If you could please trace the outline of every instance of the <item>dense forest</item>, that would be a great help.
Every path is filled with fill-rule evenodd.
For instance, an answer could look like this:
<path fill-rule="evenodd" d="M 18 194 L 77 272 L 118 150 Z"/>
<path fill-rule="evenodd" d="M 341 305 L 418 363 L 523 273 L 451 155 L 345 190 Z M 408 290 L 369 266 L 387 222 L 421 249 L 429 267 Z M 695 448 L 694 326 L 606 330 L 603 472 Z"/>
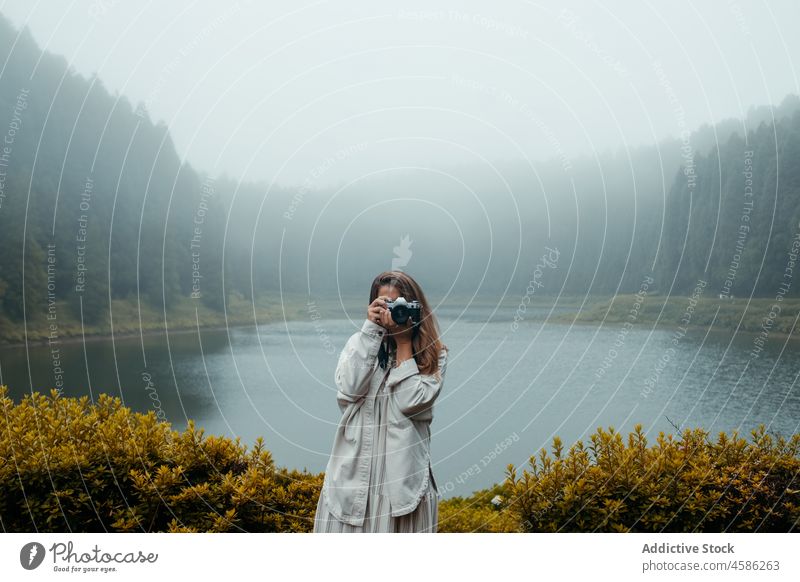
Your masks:
<path fill-rule="evenodd" d="M 542 293 L 599 294 L 637 291 L 644 276 L 652 276 L 660 293 L 689 294 L 699 278 L 708 281 L 715 294 L 774 296 L 783 282 L 800 217 L 800 99 L 790 95 L 778 106 L 751 108 L 745 117 L 698 128 L 685 140 L 667 138 L 655 145 L 587 155 L 580 158 L 509 162 L 489 168 L 470 163 L 441 172 L 395 172 L 333 189 L 314 185 L 240 182 L 225 176 L 211 177 L 187 164 L 173 145 L 167 125 L 152 120 L 144 108 L 108 91 L 97 76 L 83 78 L 63 58 L 40 50 L 26 28 L 19 32 L 0 16 L 0 50 L 4 63 L 0 79 L 0 245 L 0 303 L 3 318 L 13 321 L 44 316 L 53 300 L 65 301 L 89 323 L 107 317 L 110 298 L 140 300 L 159 309 L 192 299 L 219 311 L 232 293 L 246 298 L 277 292 L 322 294 L 365 293 L 373 275 L 392 266 L 400 240 L 410 240 L 402 267 L 415 275 L 433 294 L 523 294 L 544 247 L 558 248 L 560 258 Z M 785 291 L 797 297 L 799 284 Z"/>

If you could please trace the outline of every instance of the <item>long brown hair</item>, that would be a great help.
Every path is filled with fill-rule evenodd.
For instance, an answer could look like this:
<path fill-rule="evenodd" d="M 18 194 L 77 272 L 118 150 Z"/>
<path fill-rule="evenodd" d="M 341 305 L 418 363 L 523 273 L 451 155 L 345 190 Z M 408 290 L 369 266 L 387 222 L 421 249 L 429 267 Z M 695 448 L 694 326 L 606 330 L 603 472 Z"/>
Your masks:
<path fill-rule="evenodd" d="M 438 322 L 419 284 L 407 273 L 400 271 L 384 271 L 373 280 L 370 291 L 369 303 L 371 304 L 378 296 L 380 288 L 385 285 L 396 288 L 400 296 L 409 301 L 418 301 L 422 304 L 421 322 L 415 326 L 412 338 L 412 350 L 413 356 L 421 373 L 431 375 L 438 373 L 438 361 L 441 348 L 447 350 L 447 346 L 443 344 L 440 338 Z M 385 368 L 388 357 L 387 344 L 391 347 L 396 347 L 393 338 L 387 334 L 387 338 L 381 345 L 378 356 L 381 367 Z"/>

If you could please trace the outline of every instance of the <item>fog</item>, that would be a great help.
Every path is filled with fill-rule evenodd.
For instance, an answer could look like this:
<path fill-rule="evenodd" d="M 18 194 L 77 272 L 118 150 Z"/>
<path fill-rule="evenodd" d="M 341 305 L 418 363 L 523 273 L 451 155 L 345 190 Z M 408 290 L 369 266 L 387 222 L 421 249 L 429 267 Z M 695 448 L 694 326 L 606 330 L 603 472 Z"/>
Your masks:
<path fill-rule="evenodd" d="M 62 55 L 76 72 L 88 77 L 95 72 L 104 86 L 146 108 L 151 118 L 167 123 L 179 154 L 199 170 L 244 180 L 320 186 L 347 183 L 405 168 L 438 168 L 446 172 L 452 163 L 483 166 L 510 160 L 567 159 L 655 143 L 664 138 L 733 117 L 744 118 L 752 105 L 779 104 L 786 94 L 799 92 L 795 60 L 800 51 L 800 39 L 793 29 L 798 17 L 797 2 L 642 2 L 492 3 L 470 1 L 382 3 L 362 1 L 338 2 L 163 2 L 133 3 L 103 0 L 66 2 L 3 1 L 0 10 L 16 27 L 27 26 L 41 48 Z"/>

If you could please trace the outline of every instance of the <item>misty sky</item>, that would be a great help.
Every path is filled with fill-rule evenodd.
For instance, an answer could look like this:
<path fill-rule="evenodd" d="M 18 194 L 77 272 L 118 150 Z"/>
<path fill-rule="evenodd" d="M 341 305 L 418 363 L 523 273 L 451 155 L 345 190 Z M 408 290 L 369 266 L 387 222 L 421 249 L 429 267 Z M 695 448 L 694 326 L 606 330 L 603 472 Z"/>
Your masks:
<path fill-rule="evenodd" d="M 96 0 L 70 2 L 15 0 L 0 3 L 0 11 L 18 27 L 27 24 L 39 45 L 66 58 L 77 72 L 88 76 L 95 71 L 108 89 L 145 104 L 152 118 L 169 124 L 178 152 L 199 170 L 241 178 L 321 186 L 365 177 L 392 168 L 528 158 L 561 157 L 644 144 L 729 117 L 744 116 L 751 105 L 778 104 L 787 93 L 800 93 L 795 61 L 800 54 L 800 36 L 796 34 L 800 5 L 794 0 L 775 2 L 616 2 L 609 6 L 596 2 L 545 3 L 514 1 L 494 2 L 288 2 L 131 2 Z"/>

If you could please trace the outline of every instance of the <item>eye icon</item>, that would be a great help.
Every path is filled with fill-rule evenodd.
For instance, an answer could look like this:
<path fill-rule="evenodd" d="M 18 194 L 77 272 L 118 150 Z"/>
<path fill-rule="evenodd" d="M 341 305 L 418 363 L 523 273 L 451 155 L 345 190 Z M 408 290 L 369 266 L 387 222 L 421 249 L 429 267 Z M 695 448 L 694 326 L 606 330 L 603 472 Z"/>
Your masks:
<path fill-rule="evenodd" d="M 23 546 L 20 552 L 20 562 L 23 568 L 27 570 L 32 570 L 38 567 L 43 562 L 45 555 L 45 549 L 43 545 L 37 542 L 29 542 Z"/>

